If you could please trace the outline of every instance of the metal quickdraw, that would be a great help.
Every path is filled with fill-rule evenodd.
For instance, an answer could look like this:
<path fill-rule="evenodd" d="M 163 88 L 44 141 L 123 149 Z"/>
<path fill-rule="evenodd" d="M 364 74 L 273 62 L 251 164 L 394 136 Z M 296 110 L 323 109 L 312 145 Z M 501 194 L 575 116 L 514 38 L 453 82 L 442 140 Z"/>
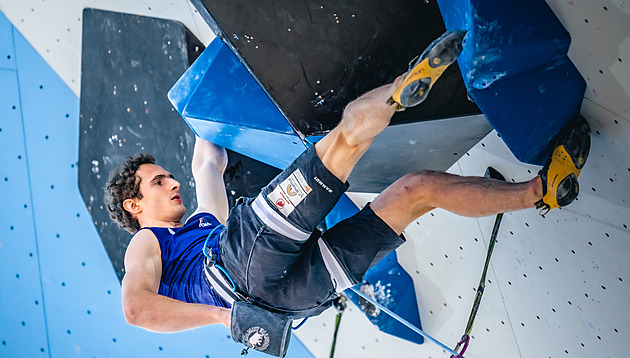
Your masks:
<path fill-rule="evenodd" d="M 458 353 L 456 356 L 451 355 L 451 358 L 462 358 L 467 348 L 469 343 L 470 337 L 469 335 L 464 335 L 460 341 L 459 341 L 454 349 L 454 351 Z M 461 351 L 459 351 L 460 347 L 462 347 Z"/>

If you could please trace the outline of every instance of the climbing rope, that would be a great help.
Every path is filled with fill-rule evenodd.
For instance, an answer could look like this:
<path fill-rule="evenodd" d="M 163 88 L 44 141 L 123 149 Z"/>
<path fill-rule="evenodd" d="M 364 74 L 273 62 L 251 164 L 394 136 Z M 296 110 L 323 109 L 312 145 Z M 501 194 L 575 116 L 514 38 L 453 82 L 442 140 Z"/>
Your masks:
<path fill-rule="evenodd" d="M 426 339 L 432 342 L 453 355 L 456 356 L 458 353 L 448 347 L 423 331 L 419 328 L 415 326 L 384 306 L 379 303 L 374 299 L 365 294 L 355 287 L 350 287 L 351 290 L 371 303 L 376 306 L 390 316 L 401 323 L 422 336 Z"/>
<path fill-rule="evenodd" d="M 347 305 L 346 304 L 347 298 L 343 293 L 335 299 L 334 304 L 338 312 L 336 316 L 335 322 L 335 326 L 331 348 L 329 358 L 333 358 L 335 350 L 338 333 L 341 319 L 344 311 Z"/>
<path fill-rule="evenodd" d="M 379 308 L 390 316 L 430 341 L 437 345 L 451 354 L 451 358 L 464 358 L 464 354 L 469 345 L 470 337 L 474 322 L 481 300 L 485 287 L 486 274 L 489 266 L 490 260 L 496 241 L 500 224 L 503 214 L 499 213 L 496 217 L 493 229 L 484 267 L 473 306 L 464 334 L 453 350 L 402 318 L 379 303 L 375 300 L 354 287 L 349 288 L 354 292 Z"/>
<path fill-rule="evenodd" d="M 469 345 L 470 337 L 475 319 L 481 300 L 485 287 L 486 276 L 490 261 L 491 256 L 495 245 L 498 232 L 503 215 L 503 213 L 499 213 L 496 217 L 490 241 L 482 275 L 480 281 L 469 319 L 464 334 L 453 351 L 445 345 L 385 307 L 372 298 L 365 294 L 355 287 L 349 288 L 354 292 L 385 312 L 387 314 L 420 335 L 437 345 L 451 354 L 451 358 L 464 358 L 464 354 Z M 501 180 L 505 181 L 504 177 L 493 168 L 489 168 L 486 172 L 485 177 Z M 461 348 L 461 351 L 457 351 Z"/>

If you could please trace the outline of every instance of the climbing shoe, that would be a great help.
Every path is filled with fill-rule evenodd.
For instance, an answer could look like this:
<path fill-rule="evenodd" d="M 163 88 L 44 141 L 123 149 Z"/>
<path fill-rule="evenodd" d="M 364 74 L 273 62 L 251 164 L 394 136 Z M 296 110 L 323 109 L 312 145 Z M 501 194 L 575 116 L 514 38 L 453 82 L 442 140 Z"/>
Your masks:
<path fill-rule="evenodd" d="M 590 127 L 586 121 L 582 116 L 578 116 L 578 118 L 563 130 L 559 136 L 559 141 L 551 156 L 547 161 L 543 169 L 539 172 L 543 185 L 543 198 L 534 204 L 539 211 L 543 217 L 550 210 L 556 208 L 563 207 L 574 201 L 579 192 L 578 177 L 587 159 L 590 148 Z"/>
<path fill-rule="evenodd" d="M 409 67 L 401 84 L 396 90 L 394 94 L 388 99 L 387 104 L 392 105 L 396 104 L 396 110 L 401 111 L 408 107 L 412 107 L 419 104 L 425 100 L 431 88 L 447 67 L 455 61 L 463 49 L 463 42 L 466 32 L 461 30 L 448 31 L 430 44 L 421 55 L 416 57 L 410 62 Z"/>

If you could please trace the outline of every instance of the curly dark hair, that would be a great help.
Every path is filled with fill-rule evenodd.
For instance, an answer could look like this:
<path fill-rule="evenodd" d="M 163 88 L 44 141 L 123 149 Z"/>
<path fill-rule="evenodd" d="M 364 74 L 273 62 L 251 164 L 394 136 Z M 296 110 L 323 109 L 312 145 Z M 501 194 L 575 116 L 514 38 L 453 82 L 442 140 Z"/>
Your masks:
<path fill-rule="evenodd" d="M 110 173 L 110 176 L 105 188 L 105 203 L 111 219 L 121 228 L 133 234 L 137 232 L 140 228 L 139 221 L 130 214 L 123 206 L 124 200 L 136 198 L 142 199 L 142 195 L 140 192 L 140 179 L 137 180 L 136 173 L 139 167 L 143 164 L 155 164 L 155 160 L 153 156 L 149 154 L 143 153 L 127 157 L 120 167 Z"/>

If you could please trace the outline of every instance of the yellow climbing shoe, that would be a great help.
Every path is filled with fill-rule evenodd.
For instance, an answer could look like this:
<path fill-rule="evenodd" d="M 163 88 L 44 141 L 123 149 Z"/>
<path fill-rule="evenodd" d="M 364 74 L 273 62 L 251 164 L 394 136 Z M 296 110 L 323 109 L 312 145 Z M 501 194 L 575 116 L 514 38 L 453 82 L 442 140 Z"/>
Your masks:
<path fill-rule="evenodd" d="M 574 201 L 578 194 L 579 190 L 578 177 L 588 157 L 590 146 L 590 128 L 586 120 L 581 116 L 577 116 L 579 117 L 560 133 L 558 144 L 543 168 L 539 173 L 543 183 L 543 198 L 535 203 L 535 208 L 540 209 L 540 213 L 543 217 L 551 209 L 563 207 Z"/>
<path fill-rule="evenodd" d="M 410 62 L 408 70 L 401 84 L 392 96 L 388 99 L 387 104 L 392 105 L 396 104 L 396 110 L 401 111 L 408 107 L 412 107 L 424 101 L 433 85 L 442 74 L 447 67 L 454 62 L 460 54 L 463 48 L 463 42 L 466 32 L 461 30 L 457 30 L 446 32 L 428 46 L 421 55 L 416 57 Z"/>

